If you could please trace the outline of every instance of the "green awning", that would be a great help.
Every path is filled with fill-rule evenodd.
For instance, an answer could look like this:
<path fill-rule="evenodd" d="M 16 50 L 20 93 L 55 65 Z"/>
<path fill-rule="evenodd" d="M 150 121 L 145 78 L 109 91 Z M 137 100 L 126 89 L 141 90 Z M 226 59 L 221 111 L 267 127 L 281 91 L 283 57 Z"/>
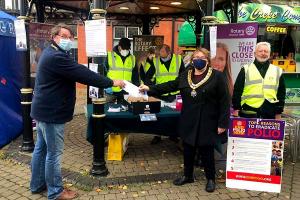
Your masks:
<path fill-rule="evenodd" d="M 196 38 L 193 27 L 188 22 L 184 22 L 181 27 L 179 31 L 178 38 L 178 46 L 195 46 L 196 44 Z"/>

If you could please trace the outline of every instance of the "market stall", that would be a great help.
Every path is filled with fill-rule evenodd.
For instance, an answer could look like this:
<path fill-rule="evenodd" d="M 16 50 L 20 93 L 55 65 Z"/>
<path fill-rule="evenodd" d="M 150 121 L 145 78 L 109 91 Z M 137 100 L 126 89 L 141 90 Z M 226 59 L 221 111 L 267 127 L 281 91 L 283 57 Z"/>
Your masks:
<path fill-rule="evenodd" d="M 20 92 L 22 77 L 22 68 L 20 56 L 16 49 L 16 45 L 14 27 L 14 21 L 15 17 L 9 15 L 2 11 L 0 11 L 0 108 L 1 112 L 0 119 L 0 148 L 1 148 L 8 143 L 21 134 L 23 128 L 22 121 L 22 114 L 20 101 Z"/>

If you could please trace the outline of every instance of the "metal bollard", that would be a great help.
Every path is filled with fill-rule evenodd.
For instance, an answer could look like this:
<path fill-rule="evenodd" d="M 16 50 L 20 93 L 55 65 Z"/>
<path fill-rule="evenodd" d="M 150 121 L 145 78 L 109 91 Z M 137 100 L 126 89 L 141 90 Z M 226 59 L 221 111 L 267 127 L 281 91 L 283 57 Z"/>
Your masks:
<path fill-rule="evenodd" d="M 104 128 L 104 117 L 105 119 L 104 105 L 106 102 L 106 98 L 101 98 L 97 99 L 93 99 L 93 109 L 92 120 L 93 142 L 93 165 L 91 170 L 91 174 L 97 176 L 104 176 L 108 175 L 109 172 L 106 166 L 106 164 L 104 154 L 105 145 Z"/>

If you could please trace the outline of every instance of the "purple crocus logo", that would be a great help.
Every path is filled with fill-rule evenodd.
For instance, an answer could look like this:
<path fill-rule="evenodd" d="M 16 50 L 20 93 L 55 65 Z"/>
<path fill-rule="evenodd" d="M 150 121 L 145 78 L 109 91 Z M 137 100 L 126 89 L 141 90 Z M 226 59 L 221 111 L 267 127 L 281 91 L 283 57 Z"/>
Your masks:
<path fill-rule="evenodd" d="M 249 36 L 254 34 L 255 32 L 255 27 L 251 26 L 248 26 L 246 29 L 246 34 L 249 35 Z"/>

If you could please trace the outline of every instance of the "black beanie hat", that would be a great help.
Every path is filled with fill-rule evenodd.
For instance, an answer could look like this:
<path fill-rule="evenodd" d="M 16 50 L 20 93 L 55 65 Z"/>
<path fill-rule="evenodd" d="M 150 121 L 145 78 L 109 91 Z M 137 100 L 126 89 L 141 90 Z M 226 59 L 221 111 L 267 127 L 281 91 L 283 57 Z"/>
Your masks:
<path fill-rule="evenodd" d="M 121 38 L 119 41 L 119 46 L 124 50 L 129 50 L 131 46 L 130 40 L 127 38 Z"/>

